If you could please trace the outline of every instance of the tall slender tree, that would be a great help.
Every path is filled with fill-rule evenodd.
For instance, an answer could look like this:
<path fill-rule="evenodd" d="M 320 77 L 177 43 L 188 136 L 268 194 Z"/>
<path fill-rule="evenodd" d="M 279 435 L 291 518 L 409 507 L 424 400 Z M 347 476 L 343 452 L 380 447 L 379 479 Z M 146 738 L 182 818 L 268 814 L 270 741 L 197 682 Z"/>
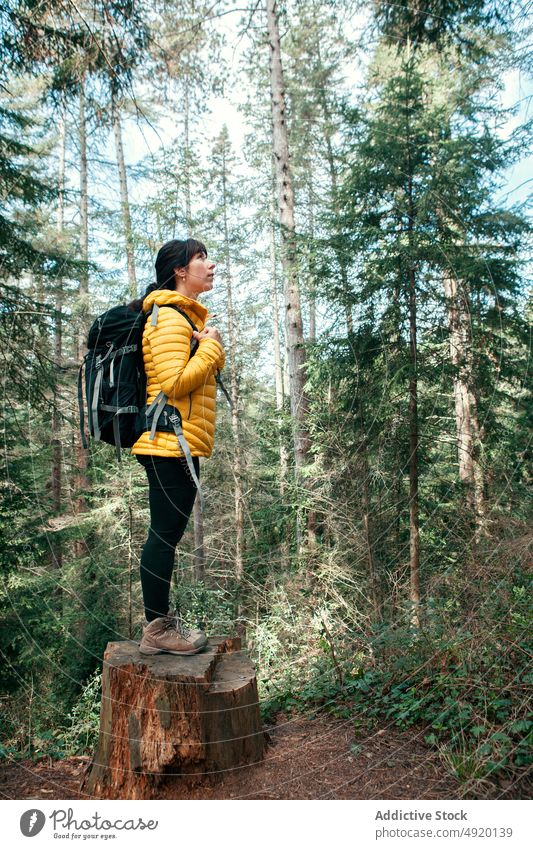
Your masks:
<path fill-rule="evenodd" d="M 130 297 L 134 300 L 138 294 L 133 234 L 128 187 L 128 183 L 124 153 L 120 109 L 115 96 L 112 100 L 112 121 L 114 134 L 120 193 L 122 216 L 126 250 L 128 282 Z"/>
<path fill-rule="evenodd" d="M 230 226 L 230 217 L 235 200 L 235 192 L 230 182 L 232 170 L 235 165 L 235 158 L 232 154 L 227 127 L 225 124 L 216 141 L 212 155 L 213 165 L 216 169 L 215 179 L 218 184 L 222 222 L 222 249 L 224 260 L 224 272 L 226 287 L 226 312 L 228 335 L 228 345 L 230 372 L 231 420 L 233 443 L 234 500 L 235 506 L 235 572 L 238 583 L 242 583 L 244 572 L 244 497 L 242 476 L 243 472 L 243 458 L 241 424 L 241 404 L 237 357 L 237 322 L 235 313 L 234 296 L 235 282 L 233 276 L 231 255 L 233 242 Z"/>
<path fill-rule="evenodd" d="M 290 389 L 291 414 L 294 422 L 293 440 L 296 480 L 301 483 L 301 470 L 309 461 L 310 440 L 307 425 L 309 405 L 305 389 L 305 353 L 298 276 L 298 263 L 296 252 L 293 187 L 289 153 L 288 131 L 286 117 L 286 106 L 277 5 L 276 0 L 266 0 L 266 7 L 270 64 L 270 79 L 272 122 L 272 136 L 276 178 L 279 215 L 282 237 L 282 263 L 284 278 L 285 308 L 285 331 Z M 303 540 L 302 528 L 298 526 L 298 548 Z"/>

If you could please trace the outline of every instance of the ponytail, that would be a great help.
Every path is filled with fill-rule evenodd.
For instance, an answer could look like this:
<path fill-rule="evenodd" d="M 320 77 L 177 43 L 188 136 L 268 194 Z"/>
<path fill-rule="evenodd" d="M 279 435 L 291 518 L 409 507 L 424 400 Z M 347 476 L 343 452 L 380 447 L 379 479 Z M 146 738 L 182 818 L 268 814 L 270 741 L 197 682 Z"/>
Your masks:
<path fill-rule="evenodd" d="M 144 299 L 153 291 L 160 288 L 170 288 L 169 286 L 165 287 L 160 287 L 157 282 L 152 282 L 147 288 L 143 296 L 139 298 L 134 300 L 127 304 L 128 308 L 133 310 L 137 312 L 142 312 Z"/>

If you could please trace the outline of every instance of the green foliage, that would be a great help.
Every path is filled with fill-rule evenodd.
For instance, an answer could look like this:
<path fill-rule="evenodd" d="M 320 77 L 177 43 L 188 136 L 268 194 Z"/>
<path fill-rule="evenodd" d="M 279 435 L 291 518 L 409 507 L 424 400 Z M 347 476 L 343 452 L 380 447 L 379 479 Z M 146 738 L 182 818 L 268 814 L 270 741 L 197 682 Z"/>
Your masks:
<path fill-rule="evenodd" d="M 528 637 L 533 619 L 533 604 L 525 586 L 503 579 L 486 607 L 481 606 L 469 630 L 461 625 L 462 618 L 446 602 L 433 600 L 428 610 L 428 621 L 420 631 L 414 631 L 410 625 L 382 626 L 366 639 L 355 662 L 353 641 L 341 637 L 336 644 L 337 661 L 344 673 L 341 681 L 327 640 L 319 639 L 317 631 L 308 626 L 307 664 L 301 663 L 303 646 L 288 660 L 287 648 L 280 639 L 281 622 L 268 634 L 261 625 L 256 651 L 261 672 L 260 685 L 264 700 L 262 706 L 265 721 L 271 721 L 279 710 L 299 711 L 311 714 L 318 710 L 368 725 L 380 722 L 402 728 L 425 728 L 424 742 L 439 750 L 445 762 L 461 781 L 479 781 L 501 776 L 515 780 L 530 771 L 533 758 L 533 716 L 529 694 L 532 678 L 530 669 L 531 643 Z M 286 624 L 289 605 L 287 599 L 278 613 Z M 261 638 L 266 642 L 269 651 L 260 652 Z M 305 621 L 300 611 L 296 626 Z"/>
<path fill-rule="evenodd" d="M 202 582 L 190 582 L 180 574 L 171 593 L 171 602 L 182 617 L 185 623 L 191 627 L 197 627 L 197 623 L 203 623 L 208 634 L 219 635 L 234 632 L 235 602 L 235 589 L 209 586 Z"/>
<path fill-rule="evenodd" d="M 463 29 L 478 28 L 488 29 L 506 21 L 503 11 L 491 3 L 489 7 L 483 0 L 434 0 L 430 5 L 421 8 L 408 2 L 392 4 L 378 0 L 373 5 L 373 11 L 383 37 L 396 47 L 408 37 L 415 48 L 426 43 L 439 45 L 454 36 L 459 46 L 471 51 L 474 46 L 467 39 L 465 46 L 461 37 Z"/>
<path fill-rule="evenodd" d="M 99 667 L 88 679 L 83 687 L 79 697 L 73 706 L 68 716 L 69 723 L 65 730 L 61 730 L 61 739 L 66 755 L 86 754 L 94 750 L 98 737 L 100 721 L 101 691 L 101 671 Z"/>
<path fill-rule="evenodd" d="M 298 575 L 285 575 L 283 581 L 270 581 L 265 588 L 268 595 L 268 608 L 256 622 L 249 622 L 248 640 L 250 649 L 257 666 L 257 676 L 262 715 L 265 721 L 270 721 L 278 710 L 313 704 L 320 704 L 330 697 L 337 697 L 339 692 L 338 671 L 332 661 L 331 646 L 325 635 L 324 623 L 329 623 L 336 633 L 342 635 L 344 628 L 339 619 L 339 610 L 311 590 L 306 589 Z"/>

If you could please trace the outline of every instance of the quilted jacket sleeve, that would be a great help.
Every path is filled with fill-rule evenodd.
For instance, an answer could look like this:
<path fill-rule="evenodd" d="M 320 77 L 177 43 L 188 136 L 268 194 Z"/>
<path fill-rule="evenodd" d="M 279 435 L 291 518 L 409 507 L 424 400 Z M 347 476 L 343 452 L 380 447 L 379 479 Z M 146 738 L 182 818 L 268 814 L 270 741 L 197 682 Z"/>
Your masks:
<path fill-rule="evenodd" d="M 204 383 L 213 374 L 225 364 L 225 354 L 222 345 L 214 339 L 201 339 L 193 357 L 189 359 L 190 344 L 192 331 L 185 318 L 175 311 L 169 309 L 159 311 L 157 326 L 152 327 L 149 323 L 147 332 L 153 369 L 161 388 L 169 399 L 175 399 L 188 394 Z"/>

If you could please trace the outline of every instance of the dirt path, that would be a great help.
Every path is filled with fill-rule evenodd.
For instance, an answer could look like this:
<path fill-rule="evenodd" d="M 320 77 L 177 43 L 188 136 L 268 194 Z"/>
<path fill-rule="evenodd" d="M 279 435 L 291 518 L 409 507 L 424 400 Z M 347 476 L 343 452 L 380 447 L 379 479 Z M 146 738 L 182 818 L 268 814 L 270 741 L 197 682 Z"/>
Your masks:
<path fill-rule="evenodd" d="M 352 722 L 328 717 L 309 719 L 279 713 L 275 726 L 269 728 L 270 738 L 263 763 L 233 771 L 215 783 L 207 782 L 192 790 L 169 785 L 155 798 L 214 799 L 455 799 L 464 797 L 458 783 L 444 768 L 437 753 L 423 743 L 424 731 L 414 729 L 403 731 L 393 728 L 378 727 L 370 731 L 355 730 Z M 88 758 L 72 758 L 61 761 L 22 762 L 0 765 L 0 796 L 9 799 L 74 799 L 87 798 L 77 792 Z M 484 797 L 503 797 L 502 788 L 494 788 Z"/>

